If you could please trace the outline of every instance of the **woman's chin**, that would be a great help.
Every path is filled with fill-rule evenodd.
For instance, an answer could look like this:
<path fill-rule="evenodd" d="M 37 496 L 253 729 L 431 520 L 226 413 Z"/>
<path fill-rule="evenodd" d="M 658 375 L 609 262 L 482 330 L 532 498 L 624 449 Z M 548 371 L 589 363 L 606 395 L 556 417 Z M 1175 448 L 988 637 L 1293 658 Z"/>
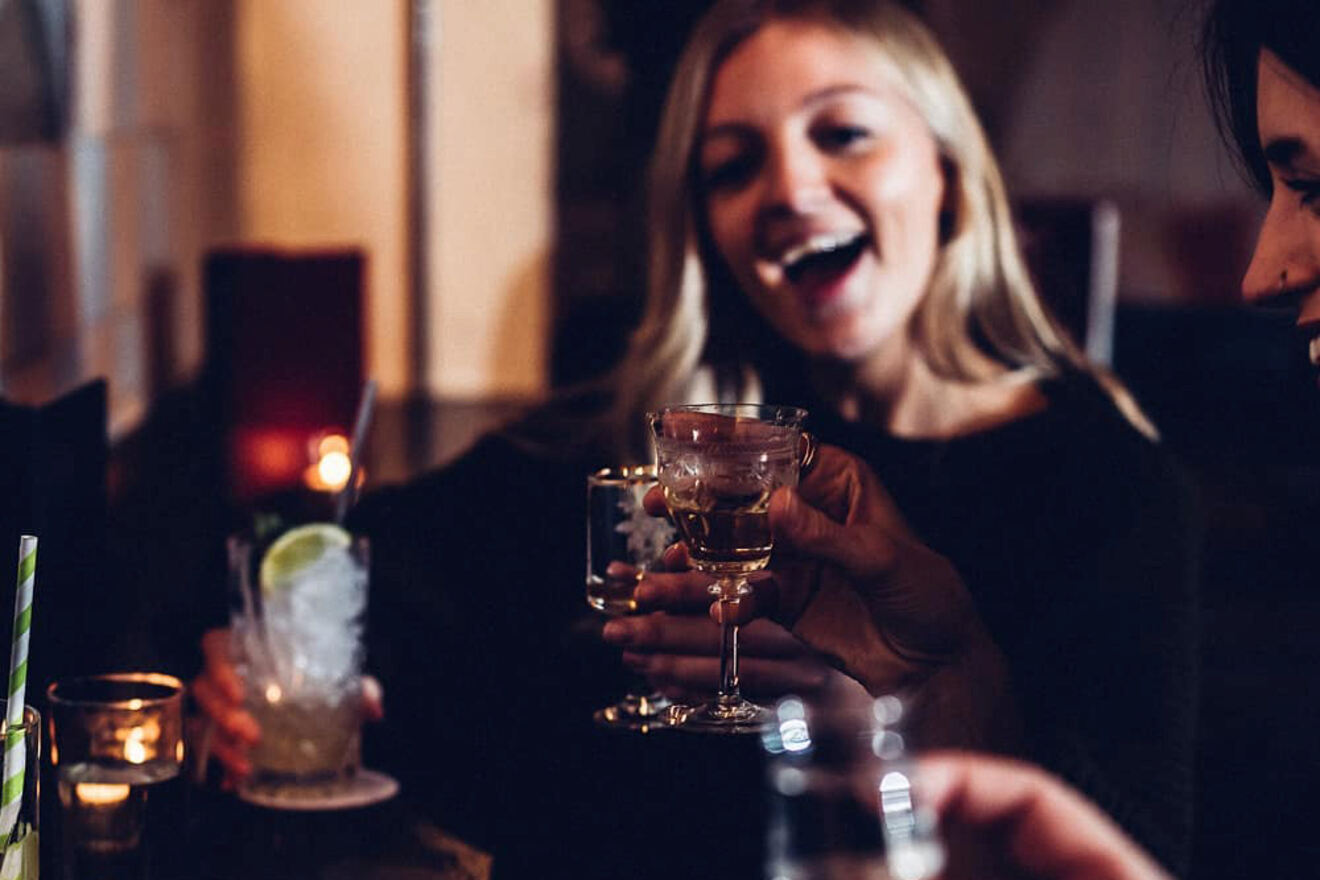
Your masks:
<path fill-rule="evenodd" d="M 771 322 L 781 336 L 808 357 L 849 363 L 865 361 L 887 341 L 899 329 L 888 327 L 889 322 L 864 308 L 842 308 L 828 315 L 799 311 L 781 316 L 781 320 Z"/>
<path fill-rule="evenodd" d="M 846 362 L 854 362 L 864 360 L 874 351 L 881 347 L 889 334 L 881 332 L 865 319 L 867 315 L 861 310 L 852 309 L 834 314 L 828 320 L 812 322 L 810 354 Z"/>
<path fill-rule="evenodd" d="M 804 347 L 809 355 L 822 360 L 835 361 L 846 364 L 864 360 L 872 347 L 856 333 L 846 328 L 842 328 L 835 332 L 822 332 L 815 335 L 810 344 Z"/>

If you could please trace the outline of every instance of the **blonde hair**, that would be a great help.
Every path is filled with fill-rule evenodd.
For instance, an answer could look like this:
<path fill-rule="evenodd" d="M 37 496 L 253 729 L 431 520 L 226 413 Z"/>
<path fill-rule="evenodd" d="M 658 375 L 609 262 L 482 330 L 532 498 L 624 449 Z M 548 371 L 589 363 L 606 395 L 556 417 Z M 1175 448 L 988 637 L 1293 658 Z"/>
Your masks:
<path fill-rule="evenodd" d="M 906 10 L 886 0 L 722 0 L 700 21 L 679 60 L 663 114 L 649 175 L 649 254 L 647 306 L 618 372 L 614 413 L 619 436 L 635 436 L 638 413 L 662 403 L 684 400 L 707 355 L 708 338 L 721 330 L 713 313 L 714 291 L 730 284 L 702 229 L 703 211 L 695 174 L 696 149 L 712 83 L 721 64 L 739 45 L 768 22 L 779 19 L 807 20 L 870 39 L 891 59 L 902 85 L 934 136 L 954 196 L 949 216 L 941 216 L 941 245 L 925 296 L 909 328 L 918 351 L 937 376 L 958 381 L 981 382 L 993 377 L 1034 380 L 1073 370 L 1092 374 L 1132 424 L 1152 438 L 1156 433 L 1125 389 L 1111 375 L 1089 363 L 1040 302 L 1021 256 L 1002 178 L 983 131 L 950 61 L 926 27 Z M 746 394 L 746 383 L 754 378 L 754 364 L 743 363 L 732 392 Z"/>

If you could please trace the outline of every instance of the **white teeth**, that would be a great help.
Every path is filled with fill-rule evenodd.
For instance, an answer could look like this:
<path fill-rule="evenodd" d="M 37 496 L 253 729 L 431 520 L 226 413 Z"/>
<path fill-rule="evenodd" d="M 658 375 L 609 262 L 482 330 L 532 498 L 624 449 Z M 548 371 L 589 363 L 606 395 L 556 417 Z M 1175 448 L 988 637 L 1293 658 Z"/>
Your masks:
<path fill-rule="evenodd" d="M 1320 366 L 1320 337 L 1312 338 L 1309 344 L 1309 356 L 1310 360 L 1313 365 Z"/>
<path fill-rule="evenodd" d="M 813 236 L 805 242 L 791 248 L 782 255 L 780 263 L 786 266 L 792 265 L 807 256 L 818 253 L 822 253 L 838 249 L 853 242 L 859 237 L 857 233 L 845 234 L 824 234 Z"/>

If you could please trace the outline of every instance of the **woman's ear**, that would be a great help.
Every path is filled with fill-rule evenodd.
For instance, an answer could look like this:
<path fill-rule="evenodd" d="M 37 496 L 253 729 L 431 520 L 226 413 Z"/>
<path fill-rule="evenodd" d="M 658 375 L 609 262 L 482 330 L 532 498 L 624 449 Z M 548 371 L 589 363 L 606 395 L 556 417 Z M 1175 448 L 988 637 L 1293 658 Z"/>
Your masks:
<path fill-rule="evenodd" d="M 939 161 L 943 179 L 943 192 L 938 217 L 938 232 L 940 245 L 945 245 L 952 239 L 957 224 L 960 187 L 959 167 L 948 157 L 941 154 Z"/>

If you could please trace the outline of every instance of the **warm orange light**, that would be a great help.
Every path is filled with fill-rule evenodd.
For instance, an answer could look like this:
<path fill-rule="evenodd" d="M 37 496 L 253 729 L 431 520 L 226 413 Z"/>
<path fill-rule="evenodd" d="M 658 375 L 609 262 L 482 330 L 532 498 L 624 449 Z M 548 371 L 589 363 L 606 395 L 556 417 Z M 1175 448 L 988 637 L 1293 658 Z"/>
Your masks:
<path fill-rule="evenodd" d="M 337 491 L 347 484 L 351 471 L 351 461 L 347 454 L 340 452 L 332 452 L 323 456 L 318 463 L 317 467 L 320 478 L 327 487 Z"/>
<path fill-rule="evenodd" d="M 350 444 L 348 438 L 340 434 L 328 434 L 319 441 L 317 449 L 319 455 L 324 457 L 337 453 L 347 456 L 350 451 Z"/>
<path fill-rule="evenodd" d="M 312 444 L 314 462 L 304 472 L 304 483 L 311 489 L 327 492 L 338 492 L 347 484 L 351 474 L 350 444 L 347 438 L 341 434 L 331 433 L 314 440 Z"/>
<path fill-rule="evenodd" d="M 75 787 L 75 795 L 82 804 L 101 806 L 114 804 L 126 801 L 130 793 L 130 785 L 124 784 L 78 783 Z"/>
<path fill-rule="evenodd" d="M 145 732 L 142 727 L 134 727 L 129 732 L 125 744 L 124 754 L 127 761 L 134 764 L 141 764 L 146 762 L 148 758 L 148 751 L 144 742 Z"/>
<path fill-rule="evenodd" d="M 249 428 L 235 433 L 233 441 L 237 476 L 248 491 L 271 488 L 296 480 L 306 458 L 301 433 L 283 429 Z"/>

